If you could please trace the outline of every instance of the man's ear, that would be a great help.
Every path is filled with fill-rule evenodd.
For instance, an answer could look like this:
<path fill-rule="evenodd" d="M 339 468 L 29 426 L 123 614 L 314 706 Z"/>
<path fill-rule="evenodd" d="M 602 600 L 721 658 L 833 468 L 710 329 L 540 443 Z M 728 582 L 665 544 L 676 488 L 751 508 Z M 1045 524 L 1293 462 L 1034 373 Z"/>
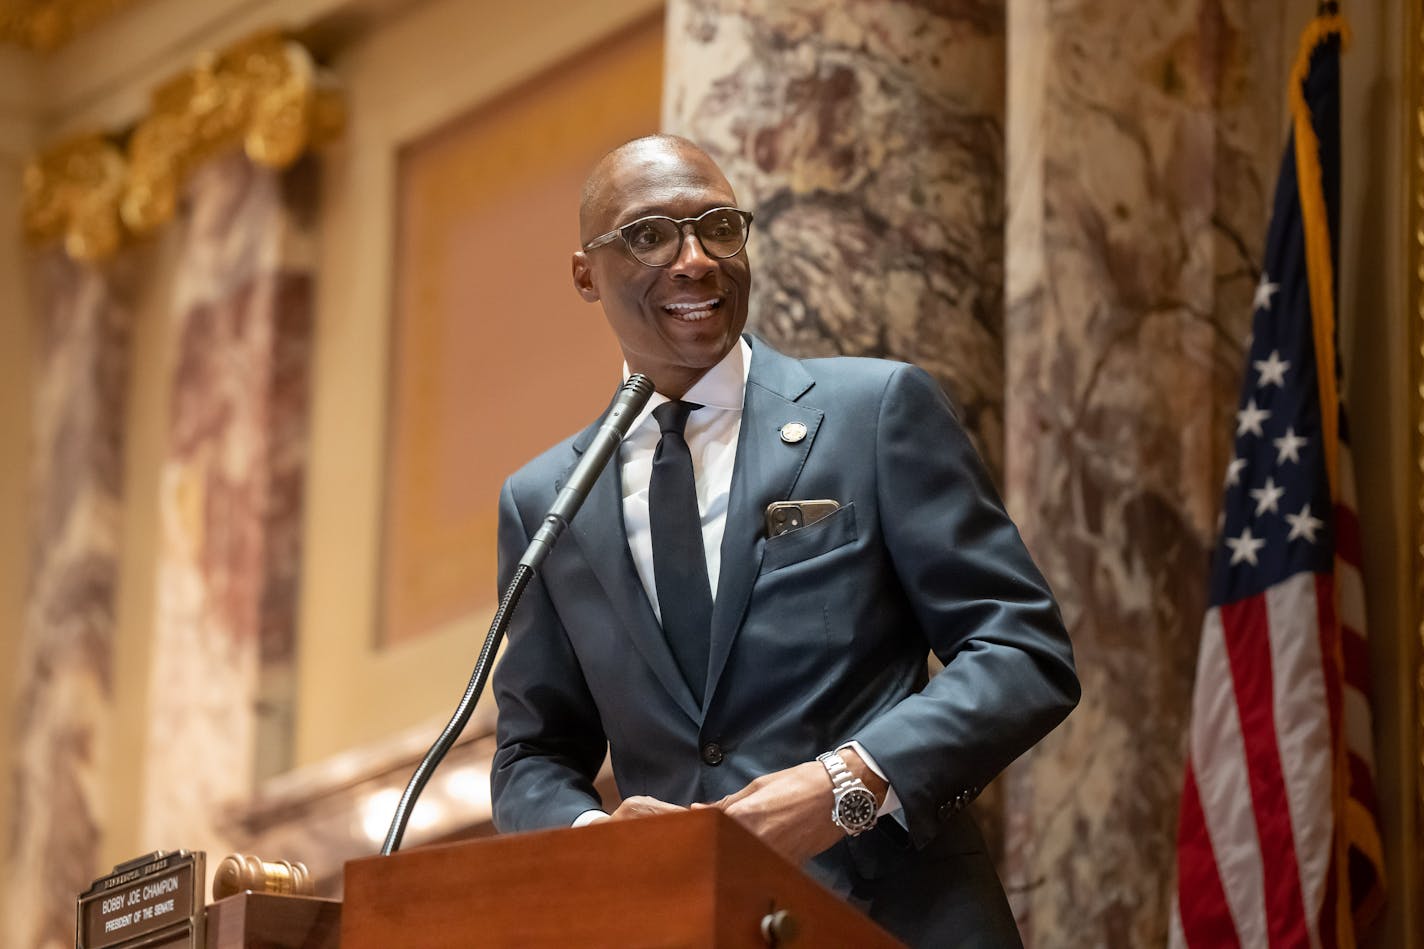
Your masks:
<path fill-rule="evenodd" d="M 584 301 L 591 303 L 600 301 L 600 296 L 587 255 L 583 250 L 574 252 L 572 256 L 572 275 L 575 288 Z"/>

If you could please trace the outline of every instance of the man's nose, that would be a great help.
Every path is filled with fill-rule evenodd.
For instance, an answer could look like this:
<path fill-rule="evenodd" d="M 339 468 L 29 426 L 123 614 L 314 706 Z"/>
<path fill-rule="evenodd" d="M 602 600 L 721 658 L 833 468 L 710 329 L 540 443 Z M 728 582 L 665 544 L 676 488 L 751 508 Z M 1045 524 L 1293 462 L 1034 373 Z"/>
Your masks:
<path fill-rule="evenodd" d="M 678 255 L 667 268 L 673 276 L 691 279 L 699 279 L 719 266 L 719 262 L 707 253 L 691 221 L 681 226 L 679 236 L 680 242 Z"/>

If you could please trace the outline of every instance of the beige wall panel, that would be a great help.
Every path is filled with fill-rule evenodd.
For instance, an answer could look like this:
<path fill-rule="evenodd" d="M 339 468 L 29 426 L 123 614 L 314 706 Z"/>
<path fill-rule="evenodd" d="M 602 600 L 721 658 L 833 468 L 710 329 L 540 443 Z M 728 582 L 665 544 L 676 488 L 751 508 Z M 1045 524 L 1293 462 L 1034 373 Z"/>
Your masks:
<path fill-rule="evenodd" d="M 387 644 L 407 642 L 463 617 L 489 613 L 495 602 L 497 497 L 505 476 L 561 436 L 586 426 L 610 396 L 622 357 L 600 311 L 578 298 L 568 277 L 570 251 L 580 242 L 575 210 L 586 172 L 609 147 L 658 127 L 662 80 L 662 28 L 656 17 L 411 145 L 400 161 L 389 439 L 387 449 L 379 640 Z"/>
<path fill-rule="evenodd" d="M 325 155 L 318 321 L 300 638 L 296 766 L 309 763 L 447 713 L 459 696 L 490 614 L 472 615 L 399 648 L 377 649 L 376 638 L 389 351 L 398 159 L 401 149 L 429 132 L 641 20 L 657 16 L 662 5 L 644 0 L 581 4 L 536 0 L 519 4 L 431 3 L 418 8 L 363 40 L 333 65 L 347 93 L 351 117 L 343 142 Z M 563 269 L 550 280 L 568 280 Z"/>

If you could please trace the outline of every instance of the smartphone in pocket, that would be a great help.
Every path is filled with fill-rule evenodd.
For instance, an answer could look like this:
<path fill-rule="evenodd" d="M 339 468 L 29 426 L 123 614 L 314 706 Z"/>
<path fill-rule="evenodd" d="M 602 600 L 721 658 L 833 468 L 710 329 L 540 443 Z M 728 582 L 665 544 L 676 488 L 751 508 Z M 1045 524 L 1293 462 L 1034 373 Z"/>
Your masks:
<path fill-rule="evenodd" d="M 777 501 L 768 505 L 765 512 L 767 538 L 775 537 L 811 525 L 838 510 L 840 506 L 837 501 L 828 499 L 817 500 Z"/>

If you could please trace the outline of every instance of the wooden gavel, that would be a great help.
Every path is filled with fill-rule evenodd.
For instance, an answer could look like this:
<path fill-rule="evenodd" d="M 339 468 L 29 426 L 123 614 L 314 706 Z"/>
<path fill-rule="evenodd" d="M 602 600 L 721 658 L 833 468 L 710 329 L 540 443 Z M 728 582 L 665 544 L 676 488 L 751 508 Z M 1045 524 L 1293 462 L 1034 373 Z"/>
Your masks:
<path fill-rule="evenodd" d="M 212 885 L 212 898 L 218 900 L 246 891 L 288 895 L 314 895 L 315 887 L 310 872 L 303 863 L 283 861 L 266 862 L 254 855 L 233 853 L 224 858 L 215 869 Z"/>

